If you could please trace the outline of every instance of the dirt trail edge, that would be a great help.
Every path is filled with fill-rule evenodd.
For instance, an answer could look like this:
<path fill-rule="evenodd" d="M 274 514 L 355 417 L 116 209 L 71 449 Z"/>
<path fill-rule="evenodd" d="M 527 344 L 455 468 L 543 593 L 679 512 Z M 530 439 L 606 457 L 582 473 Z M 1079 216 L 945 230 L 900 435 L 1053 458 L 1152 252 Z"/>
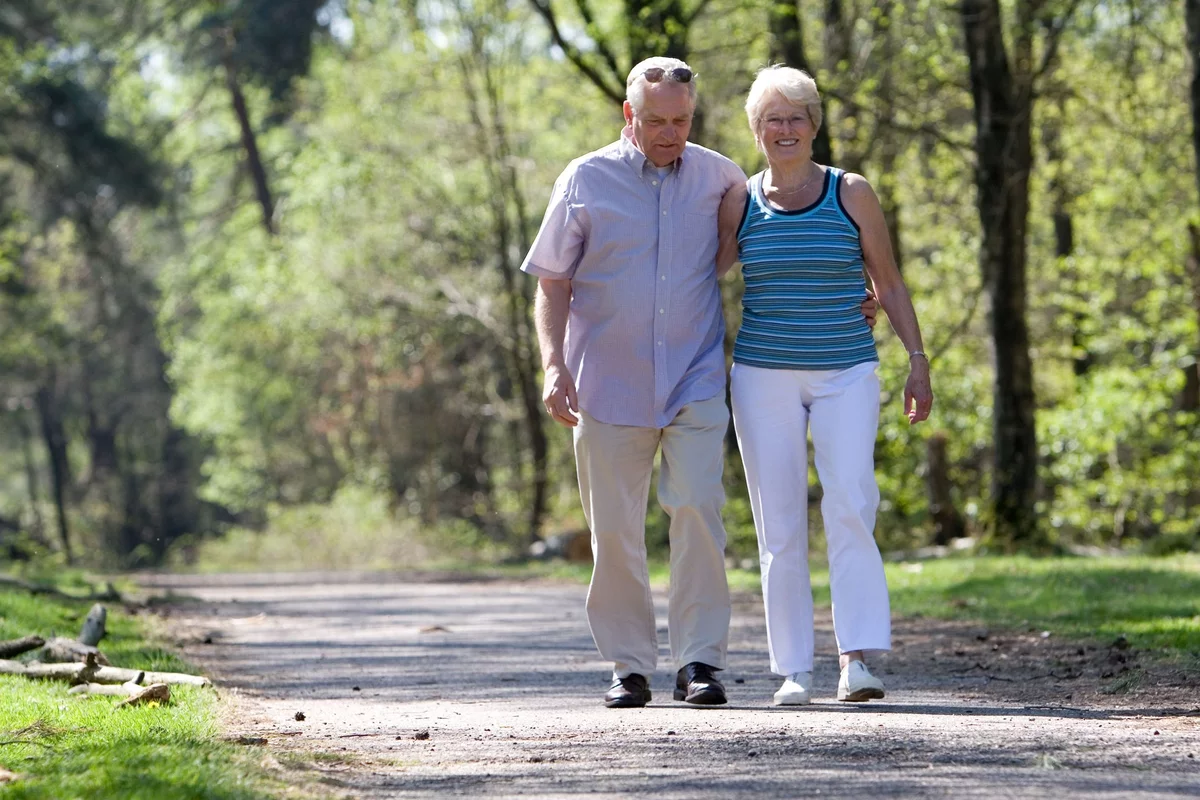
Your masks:
<path fill-rule="evenodd" d="M 1036 633 L 994 633 L 963 624 L 901 619 L 894 622 L 895 650 L 870 662 L 887 684 L 887 699 L 857 706 L 834 701 L 837 671 L 828 613 L 818 622 L 814 704 L 782 710 L 769 705 L 778 680 L 769 671 L 760 601 L 741 595 L 735 605 L 726 682 L 730 706 L 692 709 L 670 699 L 674 667 L 664 653 L 652 682 L 654 701 L 645 709 L 609 710 L 601 705 L 609 669 L 595 654 L 584 616 L 585 587 L 550 583 L 335 574 L 306 575 L 142 576 L 144 587 L 196 597 L 202 602 L 172 606 L 170 614 L 185 653 L 233 696 L 231 733 L 265 740 L 268 750 L 307 755 L 331 784 L 352 797 L 625 798 L 773 798 L 811 796 L 1097 797 L 1200 797 L 1200 698 L 1183 676 L 1153 666 L 1118 642 L 1083 646 Z M 1116 680 L 1128 690 L 1110 695 Z"/>

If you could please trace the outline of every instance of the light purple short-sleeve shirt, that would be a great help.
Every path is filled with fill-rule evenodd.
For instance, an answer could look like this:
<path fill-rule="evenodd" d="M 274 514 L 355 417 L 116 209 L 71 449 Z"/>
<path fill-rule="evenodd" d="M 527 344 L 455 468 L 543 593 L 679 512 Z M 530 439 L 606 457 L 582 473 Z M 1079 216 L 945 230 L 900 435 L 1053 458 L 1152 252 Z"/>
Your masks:
<path fill-rule="evenodd" d="M 665 428 L 686 404 L 716 396 L 725 388 L 724 327 L 716 269 L 718 206 L 726 190 L 746 177 L 730 159 L 691 142 L 665 176 L 634 146 L 627 127 L 619 141 L 573 161 L 557 180 L 540 230 L 521 269 L 538 277 L 570 280 L 572 290 L 565 347 L 566 364 L 576 383 L 580 406 L 597 420 L 610 424 Z"/>

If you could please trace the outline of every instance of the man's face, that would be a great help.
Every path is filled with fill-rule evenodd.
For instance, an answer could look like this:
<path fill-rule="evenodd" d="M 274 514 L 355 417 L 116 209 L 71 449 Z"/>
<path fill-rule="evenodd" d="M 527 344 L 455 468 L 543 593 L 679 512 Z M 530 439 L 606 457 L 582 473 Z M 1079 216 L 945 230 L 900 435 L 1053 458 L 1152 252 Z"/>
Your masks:
<path fill-rule="evenodd" d="M 669 165 L 681 156 L 689 134 L 694 111 L 687 85 L 672 81 L 666 80 L 646 85 L 641 109 L 635 110 L 627 100 L 624 105 L 625 120 L 631 125 L 634 141 L 650 161 L 660 168 Z"/>

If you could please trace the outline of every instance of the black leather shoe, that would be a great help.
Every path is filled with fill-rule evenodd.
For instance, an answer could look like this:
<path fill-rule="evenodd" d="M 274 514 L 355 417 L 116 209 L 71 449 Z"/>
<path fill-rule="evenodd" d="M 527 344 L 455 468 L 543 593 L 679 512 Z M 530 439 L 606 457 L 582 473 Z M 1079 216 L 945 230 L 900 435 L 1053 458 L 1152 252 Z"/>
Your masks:
<path fill-rule="evenodd" d="M 614 708 L 633 708 L 644 707 L 651 699 L 651 693 L 648 682 L 645 676 L 638 674 L 631 674 L 624 678 L 615 678 L 611 687 L 604 697 L 605 707 Z"/>
<path fill-rule="evenodd" d="M 700 662 L 691 662 L 678 671 L 673 699 L 697 705 L 721 705 L 727 703 L 725 689 L 715 675 L 716 669 Z"/>

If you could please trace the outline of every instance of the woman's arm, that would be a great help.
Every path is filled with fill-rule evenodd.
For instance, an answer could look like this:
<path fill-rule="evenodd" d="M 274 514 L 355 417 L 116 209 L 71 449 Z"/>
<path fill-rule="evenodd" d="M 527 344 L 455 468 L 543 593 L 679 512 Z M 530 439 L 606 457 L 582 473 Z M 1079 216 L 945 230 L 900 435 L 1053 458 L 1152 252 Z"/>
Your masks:
<path fill-rule="evenodd" d="M 737 261 L 738 253 L 737 237 L 745 209 L 747 197 L 747 189 L 744 181 L 733 185 L 726 193 L 719 207 L 718 220 L 719 243 L 716 263 L 718 278 L 724 276 Z"/>
<path fill-rule="evenodd" d="M 904 410 L 912 424 L 928 418 L 933 402 L 928 359 L 924 354 L 920 328 L 909 294 L 893 256 L 890 239 L 881 206 L 871 186 L 862 176 L 848 173 L 843 178 L 841 198 L 847 211 L 859 228 L 866 270 L 874 286 L 874 291 L 892 326 L 909 354 L 910 374 L 905 387 Z"/>

